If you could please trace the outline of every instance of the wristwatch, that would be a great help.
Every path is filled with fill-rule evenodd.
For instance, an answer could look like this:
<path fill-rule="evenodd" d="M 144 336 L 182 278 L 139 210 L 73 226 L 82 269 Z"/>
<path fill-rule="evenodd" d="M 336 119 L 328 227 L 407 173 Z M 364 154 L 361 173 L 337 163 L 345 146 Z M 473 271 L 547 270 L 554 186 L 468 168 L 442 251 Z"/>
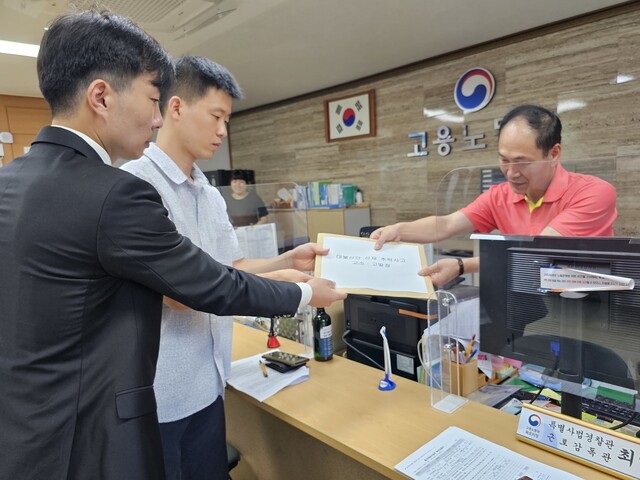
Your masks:
<path fill-rule="evenodd" d="M 456 259 L 458 263 L 459 271 L 459 276 L 462 276 L 464 273 L 464 264 L 462 259 L 458 257 Z"/>

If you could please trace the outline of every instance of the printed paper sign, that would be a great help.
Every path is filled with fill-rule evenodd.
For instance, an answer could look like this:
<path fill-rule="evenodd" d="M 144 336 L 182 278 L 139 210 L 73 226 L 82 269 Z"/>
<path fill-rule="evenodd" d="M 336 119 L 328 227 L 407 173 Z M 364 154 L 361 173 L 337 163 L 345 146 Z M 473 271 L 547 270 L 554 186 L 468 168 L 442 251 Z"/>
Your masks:
<path fill-rule="evenodd" d="M 598 291 L 631 290 L 634 288 L 634 280 L 629 278 L 621 277 L 607 274 L 557 266 L 544 266 L 540 268 L 540 288 L 542 291 L 559 292 L 583 292 Z"/>

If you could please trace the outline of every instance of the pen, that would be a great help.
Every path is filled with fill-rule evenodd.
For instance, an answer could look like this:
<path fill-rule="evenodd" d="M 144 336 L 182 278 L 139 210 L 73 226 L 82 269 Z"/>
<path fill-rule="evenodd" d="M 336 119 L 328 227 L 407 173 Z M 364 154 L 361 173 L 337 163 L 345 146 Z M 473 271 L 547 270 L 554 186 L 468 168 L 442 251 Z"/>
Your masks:
<path fill-rule="evenodd" d="M 472 336 L 471 340 L 468 347 L 467 346 L 465 357 L 465 362 L 469 360 L 471 355 L 473 354 L 473 347 L 475 340 L 476 335 L 475 332 Z"/>
<path fill-rule="evenodd" d="M 263 362 L 259 360 L 259 364 L 262 371 L 264 377 L 268 377 L 268 373 L 265 366 Z"/>
<path fill-rule="evenodd" d="M 467 362 L 471 361 L 473 357 L 474 357 L 478 350 L 476 349 L 474 349 L 468 357 L 466 361 Z"/>

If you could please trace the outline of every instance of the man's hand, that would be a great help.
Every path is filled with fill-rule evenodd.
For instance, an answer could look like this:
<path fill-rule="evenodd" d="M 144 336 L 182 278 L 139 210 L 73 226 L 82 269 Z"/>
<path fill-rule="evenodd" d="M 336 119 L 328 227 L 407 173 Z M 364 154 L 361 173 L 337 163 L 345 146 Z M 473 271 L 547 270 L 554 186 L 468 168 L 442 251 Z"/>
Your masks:
<path fill-rule="evenodd" d="M 296 283 L 303 282 L 307 282 L 313 277 L 303 272 L 293 269 L 284 269 L 282 270 L 278 270 L 261 274 L 259 276 L 270 279 L 275 280 L 291 282 Z"/>
<path fill-rule="evenodd" d="M 376 240 L 377 240 L 374 247 L 375 250 L 380 250 L 384 244 L 384 243 L 392 241 L 401 241 L 401 231 L 402 223 L 397 223 L 395 224 L 380 228 L 371 233 L 370 238 Z"/>
<path fill-rule="evenodd" d="M 290 253 L 291 268 L 304 271 L 313 271 L 315 267 L 315 259 L 316 255 L 327 255 L 330 249 L 321 248 L 315 243 L 306 243 L 295 248 Z"/>
<path fill-rule="evenodd" d="M 180 310 L 184 311 L 191 310 L 191 308 L 172 299 L 170 297 L 164 296 L 163 299 L 163 303 L 168 307 L 175 310 Z"/>
<path fill-rule="evenodd" d="M 338 300 L 343 300 L 346 298 L 346 294 L 335 290 L 335 282 L 318 278 L 313 278 L 307 282 L 312 288 L 313 294 L 309 305 L 316 307 L 325 307 Z"/>
<path fill-rule="evenodd" d="M 457 259 L 441 259 L 432 265 L 419 271 L 418 274 L 424 276 L 430 276 L 433 284 L 438 287 L 446 284 L 458 276 L 460 271 Z"/>

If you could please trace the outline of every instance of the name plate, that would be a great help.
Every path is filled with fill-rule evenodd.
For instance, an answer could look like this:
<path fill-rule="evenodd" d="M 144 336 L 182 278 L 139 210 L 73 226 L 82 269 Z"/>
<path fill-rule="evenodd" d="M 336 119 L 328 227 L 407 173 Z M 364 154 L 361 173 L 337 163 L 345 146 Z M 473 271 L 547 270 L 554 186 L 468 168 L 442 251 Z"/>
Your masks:
<path fill-rule="evenodd" d="M 516 433 L 518 439 L 582 463 L 623 479 L 640 479 L 640 441 L 630 436 L 576 419 L 529 404 L 523 404 Z"/>

